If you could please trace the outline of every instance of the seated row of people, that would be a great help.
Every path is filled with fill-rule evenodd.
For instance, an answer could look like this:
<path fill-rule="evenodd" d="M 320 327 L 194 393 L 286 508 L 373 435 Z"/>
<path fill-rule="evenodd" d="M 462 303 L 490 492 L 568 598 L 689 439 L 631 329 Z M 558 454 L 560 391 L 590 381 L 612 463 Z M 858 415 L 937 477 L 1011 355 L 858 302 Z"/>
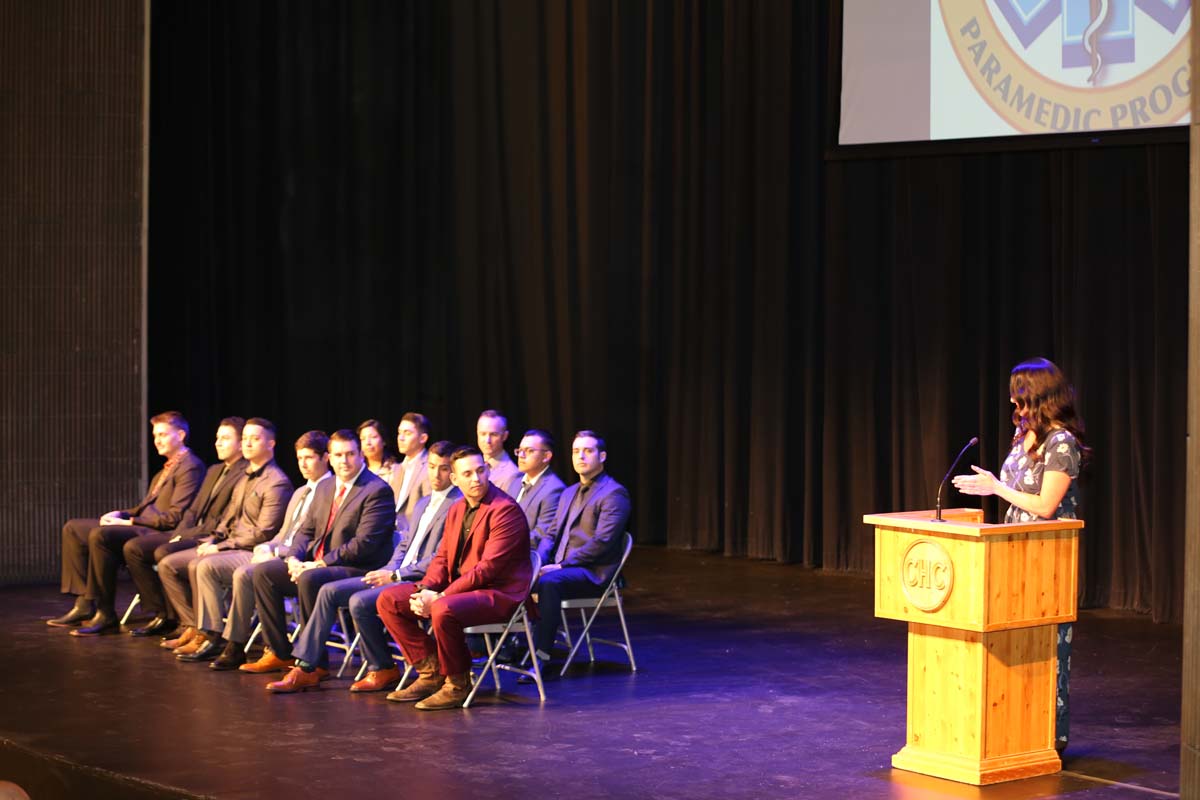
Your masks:
<path fill-rule="evenodd" d="M 532 547 L 543 563 L 537 582 L 539 616 L 533 645 L 538 659 L 549 660 L 557 633 L 561 599 L 596 595 L 618 568 L 630 512 L 628 491 L 604 472 L 605 442 L 594 431 L 575 434 L 571 462 L 580 480 L 568 489 L 553 471 L 554 437 L 539 428 L 525 433 L 513 463 L 504 450 L 508 421 L 492 409 L 478 417 L 476 447 L 429 441 L 429 420 L 421 413 L 404 414 L 396 438 L 403 461 L 388 460 L 379 442 L 380 423 L 369 419 L 355 431 L 308 431 L 295 442 L 297 465 L 306 482 L 296 491 L 275 460 L 277 428 L 266 418 L 222 419 L 214 442 L 219 461 L 206 470 L 186 444 L 188 425 L 177 411 L 151 418 L 156 451 L 167 460 L 140 504 L 93 519 L 71 519 L 63 528 L 62 591 L 78 596 L 71 611 L 47 622 L 80 637 L 119 630 L 115 601 L 117 568 L 127 563 L 151 622 L 129 632 L 136 637 L 163 635 L 162 645 L 182 661 L 210 661 L 213 669 L 259 674 L 287 670 L 283 678 L 267 685 L 269 692 L 288 693 L 317 688 L 329 674 L 327 644 L 340 607 L 348 607 L 361 641 L 368 674 L 350 686 L 352 692 L 382 691 L 400 679 L 387 639 L 388 633 L 418 674 L 416 682 L 387 696 L 427 710 L 459 707 L 469 691 L 471 655 L 462 630 L 468 626 L 506 620 L 529 593 Z M 260 658 L 247 664 L 246 652 L 256 614 L 266 645 Z M 301 628 L 290 638 L 285 598 L 294 598 Z"/>

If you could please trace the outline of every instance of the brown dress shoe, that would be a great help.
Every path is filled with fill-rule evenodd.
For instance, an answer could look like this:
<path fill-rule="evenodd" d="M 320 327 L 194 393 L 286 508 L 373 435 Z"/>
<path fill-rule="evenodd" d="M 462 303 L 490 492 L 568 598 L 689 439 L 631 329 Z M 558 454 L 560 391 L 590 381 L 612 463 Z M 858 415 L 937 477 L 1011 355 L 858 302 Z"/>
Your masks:
<path fill-rule="evenodd" d="M 160 647 L 170 650 L 189 644 L 194 640 L 198 633 L 196 628 L 188 626 L 183 631 L 177 638 L 165 638 L 160 643 Z"/>
<path fill-rule="evenodd" d="M 191 655 L 201 648 L 207 641 L 207 635 L 201 632 L 197 632 L 187 643 L 175 648 L 172 652 L 175 656 L 187 655 Z"/>
<path fill-rule="evenodd" d="M 471 689 L 471 677 L 469 672 L 464 674 L 447 676 L 443 685 L 439 691 L 417 703 L 414 708 L 421 710 L 445 710 L 455 708 L 461 708 Z"/>
<path fill-rule="evenodd" d="M 317 671 L 305 672 L 302 668 L 293 666 L 281 680 L 268 683 L 265 690 L 272 693 L 295 693 L 319 689 L 321 681 Z"/>
<path fill-rule="evenodd" d="M 277 657 L 270 648 L 265 648 L 261 657 L 255 662 L 243 664 L 239 667 L 240 671 L 257 674 L 282 671 L 294 666 L 294 658 L 282 659 Z"/>
<path fill-rule="evenodd" d="M 376 692 L 391 688 L 399 682 L 402 672 L 397 668 L 369 671 L 365 677 L 353 683 L 348 691 L 357 692 Z"/>
<path fill-rule="evenodd" d="M 439 691 L 445 681 L 445 677 L 441 674 L 440 667 L 436 654 L 433 654 L 413 665 L 419 676 L 414 682 L 403 688 L 392 692 L 385 696 L 387 700 L 397 702 L 414 702 L 419 701 Z"/>

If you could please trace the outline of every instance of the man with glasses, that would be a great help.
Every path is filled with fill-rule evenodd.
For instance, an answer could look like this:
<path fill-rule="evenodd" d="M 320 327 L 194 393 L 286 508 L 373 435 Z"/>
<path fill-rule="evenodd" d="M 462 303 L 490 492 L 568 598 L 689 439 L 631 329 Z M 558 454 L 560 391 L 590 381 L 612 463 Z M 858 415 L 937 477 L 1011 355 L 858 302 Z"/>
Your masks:
<path fill-rule="evenodd" d="M 541 539 L 550 536 L 560 497 L 566 486 L 551 468 L 555 447 L 555 441 L 552 435 L 542 429 L 531 429 L 524 434 L 519 447 L 515 451 L 521 482 L 513 485 L 517 491 L 517 502 L 525 513 L 531 531 L 531 546 L 536 548 Z"/>

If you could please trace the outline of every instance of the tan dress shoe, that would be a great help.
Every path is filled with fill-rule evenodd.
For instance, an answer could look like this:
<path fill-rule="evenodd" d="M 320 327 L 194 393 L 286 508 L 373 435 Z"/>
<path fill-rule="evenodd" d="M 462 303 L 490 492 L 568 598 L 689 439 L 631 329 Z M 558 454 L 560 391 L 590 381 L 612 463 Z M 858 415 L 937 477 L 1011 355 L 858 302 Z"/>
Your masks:
<path fill-rule="evenodd" d="M 170 650 L 174 650 L 179 647 L 189 644 L 194 640 L 198 633 L 196 628 L 190 626 L 185 628 L 179 636 L 174 638 L 165 638 L 160 643 L 160 647 Z"/>
<path fill-rule="evenodd" d="M 357 692 L 376 692 L 391 688 L 399 682 L 402 672 L 397 668 L 376 671 L 369 671 L 365 677 L 353 683 L 348 691 Z"/>
<path fill-rule="evenodd" d="M 177 656 L 194 654 L 207 640 L 207 635 L 198 631 L 197 633 L 191 640 L 184 644 L 175 648 L 172 653 Z"/>
<path fill-rule="evenodd" d="M 321 681 L 318 671 L 306 672 L 302 668 L 293 666 L 281 680 L 268 683 L 265 690 L 272 693 L 295 693 L 319 689 Z"/>
<path fill-rule="evenodd" d="M 445 710 L 455 708 L 460 708 L 471 690 L 470 673 L 448 676 L 440 690 L 434 694 L 425 698 L 416 704 L 415 708 L 419 710 Z"/>
<path fill-rule="evenodd" d="M 257 674 L 281 671 L 294 666 L 294 658 L 284 659 L 278 658 L 270 648 L 265 648 L 261 657 L 255 662 L 243 664 L 239 667 L 240 671 Z"/>

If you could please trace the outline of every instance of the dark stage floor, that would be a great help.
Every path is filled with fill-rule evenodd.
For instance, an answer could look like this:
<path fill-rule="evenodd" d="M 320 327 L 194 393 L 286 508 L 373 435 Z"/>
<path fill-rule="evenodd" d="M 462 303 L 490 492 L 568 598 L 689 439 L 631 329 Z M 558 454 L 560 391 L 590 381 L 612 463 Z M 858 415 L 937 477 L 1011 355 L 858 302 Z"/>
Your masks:
<path fill-rule="evenodd" d="M 80 640 L 41 622 L 66 607 L 50 587 L 0 590 L 0 647 L 5 667 L 0 706 L 0 777 L 23 784 L 33 797 L 250 797 L 601 798 L 1124 798 L 1178 796 L 1181 630 L 1133 616 L 1085 611 L 1077 628 L 1072 686 L 1073 730 L 1063 774 L 980 789 L 891 770 L 889 756 L 903 745 L 905 724 L 905 626 L 873 618 L 871 580 L 687 552 L 638 548 L 629 562 L 628 610 L 640 670 L 635 675 L 613 661 L 548 684 L 546 705 L 507 675 L 505 695 L 486 694 L 470 711 L 428 713 L 345 691 L 350 680 L 334 681 L 321 692 L 290 696 L 269 696 L 260 677 L 180 663 L 152 643 L 123 635 Z"/>

